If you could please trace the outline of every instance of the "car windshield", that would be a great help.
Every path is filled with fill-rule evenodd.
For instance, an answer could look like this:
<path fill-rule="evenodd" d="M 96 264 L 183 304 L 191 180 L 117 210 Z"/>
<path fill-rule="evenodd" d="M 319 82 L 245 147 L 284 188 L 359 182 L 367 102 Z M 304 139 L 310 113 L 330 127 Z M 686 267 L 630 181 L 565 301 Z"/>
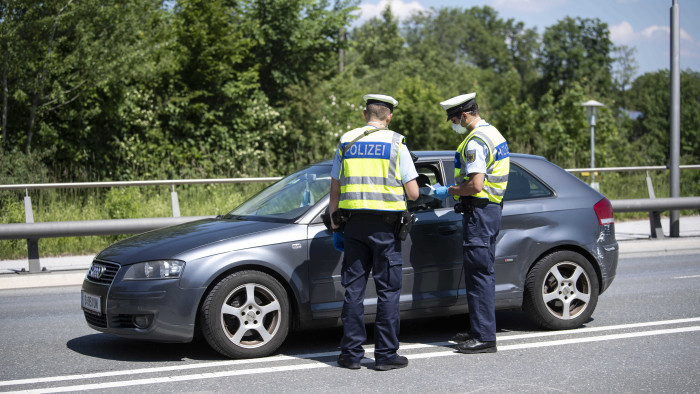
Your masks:
<path fill-rule="evenodd" d="M 285 178 L 266 188 L 224 216 L 225 219 L 257 220 L 292 222 L 301 216 L 312 206 L 330 192 L 330 175 L 331 165 L 314 165 L 297 172 Z"/>

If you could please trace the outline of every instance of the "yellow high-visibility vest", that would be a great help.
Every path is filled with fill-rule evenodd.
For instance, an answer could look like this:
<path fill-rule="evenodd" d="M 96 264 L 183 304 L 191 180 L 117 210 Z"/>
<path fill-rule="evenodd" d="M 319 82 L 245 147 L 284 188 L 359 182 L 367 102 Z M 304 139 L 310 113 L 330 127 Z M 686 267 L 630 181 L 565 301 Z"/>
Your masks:
<path fill-rule="evenodd" d="M 388 211 L 402 211 L 407 209 L 400 169 L 400 148 L 404 141 L 403 136 L 390 130 L 378 130 L 364 137 L 351 145 L 343 157 L 343 152 L 350 143 L 365 131 L 375 129 L 372 125 L 348 131 L 342 136 L 338 147 L 341 158 L 340 175 L 339 173 L 340 192 L 339 209 L 354 209 Z"/>
<path fill-rule="evenodd" d="M 489 156 L 487 159 L 487 168 L 484 180 L 484 186 L 481 192 L 473 195 L 473 197 L 487 199 L 491 202 L 499 204 L 501 203 L 506 190 L 510 166 L 509 150 L 506 140 L 497 129 L 489 124 L 481 124 L 476 127 L 463 141 L 459 146 L 455 155 L 455 181 L 457 185 L 461 184 L 468 180 L 469 175 L 466 171 L 466 164 L 468 160 L 466 148 L 470 140 L 476 138 L 484 142 L 488 148 Z M 457 195 L 454 199 L 458 199 Z"/>

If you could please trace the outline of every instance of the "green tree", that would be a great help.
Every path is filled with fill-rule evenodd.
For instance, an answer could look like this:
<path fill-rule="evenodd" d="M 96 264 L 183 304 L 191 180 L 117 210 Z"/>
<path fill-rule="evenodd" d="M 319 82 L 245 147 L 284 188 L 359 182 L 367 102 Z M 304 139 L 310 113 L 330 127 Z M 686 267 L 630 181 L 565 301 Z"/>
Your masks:
<path fill-rule="evenodd" d="M 45 159 L 61 169 L 77 163 L 83 167 L 88 161 L 103 157 L 113 128 L 103 128 L 99 120 L 101 114 L 118 111 L 113 102 L 104 98 L 113 94 L 109 87 L 119 87 L 127 80 L 144 56 L 143 48 L 135 45 L 148 27 L 151 15 L 160 10 L 160 1 L 117 0 L 105 5 L 95 2 L 76 2 L 71 0 L 39 2 L 16 0 L 5 4 L 7 17 L 2 20 L 3 31 L 15 32 L 16 39 L 2 44 L 9 49 L 6 55 L 11 58 L 6 83 L 8 102 L 3 108 L 8 109 L 5 143 L 9 149 L 35 150 L 39 152 L 54 148 L 56 153 Z"/>
<path fill-rule="evenodd" d="M 639 113 L 639 117 L 633 122 L 630 139 L 637 147 L 639 164 L 652 165 L 668 164 L 670 157 L 670 75 L 668 69 L 651 73 L 646 73 L 635 80 L 629 92 L 630 102 L 629 108 Z M 694 164 L 700 159 L 700 150 L 700 73 L 688 70 L 681 73 L 681 154 Z"/>
<path fill-rule="evenodd" d="M 536 75 L 535 53 L 538 46 L 537 35 L 534 30 L 525 28 L 523 23 L 511 19 L 505 20 L 498 17 L 498 13 L 492 8 L 485 6 L 468 9 L 450 8 L 442 8 L 431 14 L 420 14 L 410 19 L 404 29 L 408 43 L 415 55 L 424 57 L 429 54 L 458 63 L 469 63 L 483 70 L 491 70 L 500 73 L 516 70 L 520 76 L 521 81 L 529 83 Z"/>
<path fill-rule="evenodd" d="M 539 58 L 542 75 L 539 93 L 543 94 L 550 89 L 557 98 L 574 83 L 578 82 L 584 86 L 588 94 L 600 97 L 609 97 L 612 87 L 611 70 L 613 61 L 611 54 L 613 46 L 609 38 L 609 33 L 607 25 L 598 19 L 587 19 L 567 17 L 554 25 L 545 29 Z"/>
<path fill-rule="evenodd" d="M 451 63 L 460 62 L 465 62 L 464 55 L 461 49 L 461 44 L 464 33 L 463 11 L 458 8 L 441 8 L 430 13 L 416 13 L 405 24 L 403 30 L 409 52 L 413 58 L 425 58 L 429 55 L 438 59 L 443 59 Z"/>
<path fill-rule="evenodd" d="M 385 67 L 403 56 L 404 42 L 404 38 L 400 35 L 398 19 L 394 17 L 389 5 L 382 12 L 381 19 L 377 18 L 373 18 L 366 22 L 361 26 L 352 32 L 353 48 L 358 55 L 358 63 L 365 67 L 357 68 L 359 72 L 363 73 L 369 70 Z"/>
<path fill-rule="evenodd" d="M 260 86 L 273 105 L 280 104 L 285 98 L 285 90 L 288 86 L 307 82 L 312 74 L 336 69 L 338 62 L 337 51 L 344 46 L 340 39 L 340 33 L 354 17 L 350 13 L 356 9 L 357 0 L 335 0 L 332 6 L 328 0 L 248 0 L 243 16 L 255 23 L 254 28 L 247 31 L 248 35 L 256 40 L 257 44 L 253 49 L 253 65 L 258 69 Z"/>
<path fill-rule="evenodd" d="M 364 107 L 362 100 L 363 91 L 348 72 L 333 76 L 319 75 L 311 78 L 307 84 L 292 86 L 288 88 L 289 103 L 287 121 L 289 150 L 285 154 L 287 163 L 297 168 L 302 165 L 319 160 L 332 158 L 340 136 L 345 132 L 362 124 L 363 120 L 362 111 Z"/>
<path fill-rule="evenodd" d="M 257 71 L 251 64 L 252 52 L 258 42 L 247 33 L 257 27 L 256 21 L 246 18 L 245 9 L 238 4 L 222 0 L 180 0 L 174 10 L 173 21 L 175 42 L 176 68 L 161 88 L 166 95 L 164 108 L 158 109 L 161 131 L 152 137 L 171 143 L 167 150 L 157 149 L 154 153 L 167 159 L 173 149 L 178 155 L 172 165 L 175 173 L 206 174 L 214 169 L 210 167 L 212 155 L 223 154 L 233 155 L 239 148 L 243 154 L 246 149 L 257 151 L 257 147 L 249 146 L 241 147 L 240 142 L 247 139 L 236 132 L 255 132 L 258 128 L 249 128 L 248 107 L 258 105 L 267 106 L 266 98 L 258 93 L 260 88 Z M 232 164 L 243 167 L 251 158 L 239 153 L 234 159 Z"/>
<path fill-rule="evenodd" d="M 485 69 L 491 69 L 497 72 L 506 72 L 514 68 L 518 70 L 522 78 L 526 79 L 534 71 L 534 50 L 537 44 L 536 34 L 533 30 L 524 28 L 524 22 L 516 22 L 512 19 L 505 20 L 498 17 L 497 11 L 485 5 L 484 7 L 474 7 L 464 11 L 463 18 L 464 27 L 461 48 L 478 68 Z"/>
<path fill-rule="evenodd" d="M 615 47 L 613 51 L 614 56 L 613 71 L 613 80 L 615 96 L 617 97 L 616 101 L 620 107 L 627 109 L 628 100 L 627 97 L 627 92 L 630 87 L 633 80 L 638 69 L 638 66 L 635 58 L 636 48 L 622 45 L 624 46 Z"/>
<path fill-rule="evenodd" d="M 458 141 L 445 119 L 444 110 L 437 104 L 444 99 L 440 94 L 436 86 L 423 80 L 418 76 L 404 79 L 394 97 L 399 101 L 399 105 L 395 110 L 395 114 L 389 128 L 402 134 L 406 137 L 409 148 L 416 150 L 445 149 L 454 149 Z"/>
<path fill-rule="evenodd" d="M 14 49 L 12 43 L 17 39 L 16 35 L 17 23 L 16 18 L 12 14 L 15 7 L 8 2 L 0 2 L 0 53 L 2 53 L 0 60 L 0 85 L 1 103 L 0 128 L 2 132 L 0 136 L 0 153 L 2 153 L 7 143 L 7 135 L 8 97 L 8 75 L 12 66 L 16 63 Z"/>

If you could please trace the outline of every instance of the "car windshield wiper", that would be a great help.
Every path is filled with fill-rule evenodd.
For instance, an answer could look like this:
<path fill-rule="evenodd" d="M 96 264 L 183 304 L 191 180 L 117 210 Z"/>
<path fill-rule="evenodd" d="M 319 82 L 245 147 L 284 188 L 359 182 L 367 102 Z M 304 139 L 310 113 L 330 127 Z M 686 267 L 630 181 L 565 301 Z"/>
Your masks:
<path fill-rule="evenodd" d="M 232 220 L 246 221 L 250 220 L 250 216 L 234 215 L 230 214 L 226 214 L 221 217 L 221 219 Z"/>

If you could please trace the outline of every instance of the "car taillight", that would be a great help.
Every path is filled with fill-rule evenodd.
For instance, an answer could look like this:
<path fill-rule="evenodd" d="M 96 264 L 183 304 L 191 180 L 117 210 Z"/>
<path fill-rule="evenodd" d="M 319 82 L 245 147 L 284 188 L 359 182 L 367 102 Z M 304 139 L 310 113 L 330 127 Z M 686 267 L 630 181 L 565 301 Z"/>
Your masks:
<path fill-rule="evenodd" d="M 612 206 L 610 202 L 607 198 L 603 198 L 598 202 L 594 206 L 594 210 L 599 221 L 600 225 L 606 225 L 614 223 L 614 216 Z"/>

